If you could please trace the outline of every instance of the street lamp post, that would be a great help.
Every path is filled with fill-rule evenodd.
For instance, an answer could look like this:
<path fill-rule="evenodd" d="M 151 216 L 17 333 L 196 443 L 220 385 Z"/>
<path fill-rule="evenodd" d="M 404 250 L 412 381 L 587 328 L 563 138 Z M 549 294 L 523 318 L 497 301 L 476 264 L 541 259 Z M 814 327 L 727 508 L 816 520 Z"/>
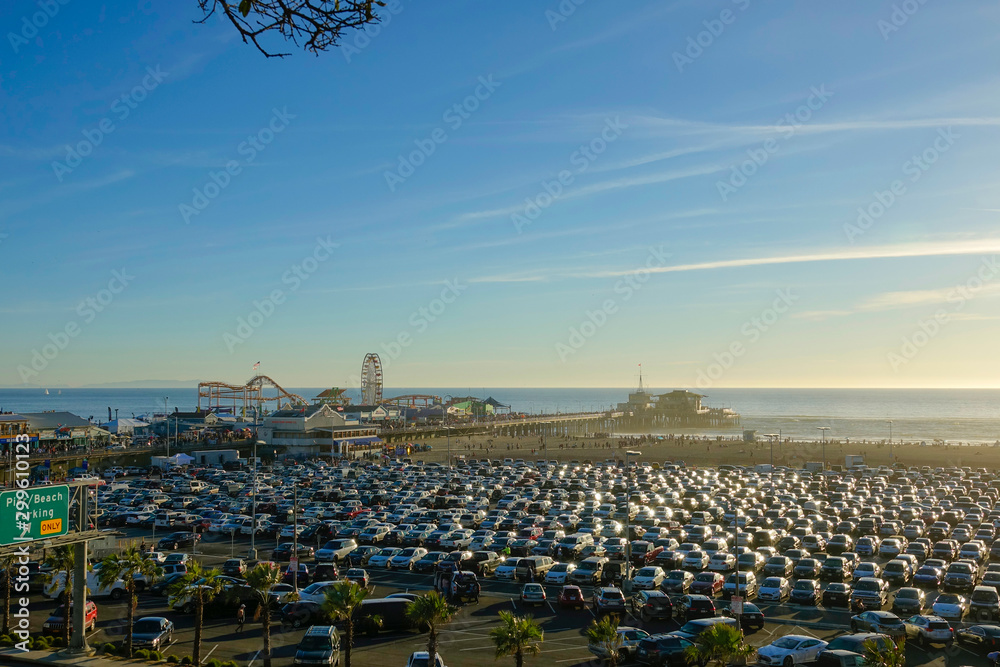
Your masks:
<path fill-rule="evenodd" d="M 164 432 L 166 452 L 166 456 L 169 457 L 169 429 L 168 406 L 168 397 L 164 397 Z"/>
<path fill-rule="evenodd" d="M 822 435 L 822 444 L 823 466 L 823 474 L 824 488 L 825 486 L 825 480 L 826 478 L 825 473 L 827 468 L 826 459 L 825 449 L 826 439 L 826 434 L 830 427 L 824 427 L 817 427 L 817 429 L 821 431 Z"/>
<path fill-rule="evenodd" d="M 625 507 L 626 511 L 626 538 L 625 553 L 626 559 L 625 574 L 625 578 L 623 582 L 623 592 L 627 594 L 631 594 L 632 587 L 631 574 L 632 561 L 631 560 L 631 547 L 632 537 L 630 533 L 631 511 L 630 506 L 632 491 L 632 478 L 629 467 L 629 458 L 632 456 L 641 456 L 641 451 L 627 450 L 625 456 L 626 492 L 627 495 Z"/>
<path fill-rule="evenodd" d="M 770 433 L 772 434 L 764 434 L 769 439 L 770 447 L 770 477 L 771 495 L 774 496 L 775 489 L 774 482 L 774 452 L 773 447 L 774 443 L 774 439 L 780 437 L 780 434 Z"/>
<path fill-rule="evenodd" d="M 893 447 L 892 430 L 893 420 L 889 419 L 891 420 L 886 420 L 889 427 L 889 450 L 890 466 L 893 461 L 893 454 L 892 445 Z"/>
<path fill-rule="evenodd" d="M 251 547 L 248 555 L 251 560 L 256 560 L 257 556 L 257 552 L 255 544 L 255 540 L 257 528 L 257 523 L 256 500 L 258 479 L 257 474 L 257 445 L 264 442 L 256 439 L 253 446 L 253 471 L 252 494 L 252 515 L 251 538 Z"/>

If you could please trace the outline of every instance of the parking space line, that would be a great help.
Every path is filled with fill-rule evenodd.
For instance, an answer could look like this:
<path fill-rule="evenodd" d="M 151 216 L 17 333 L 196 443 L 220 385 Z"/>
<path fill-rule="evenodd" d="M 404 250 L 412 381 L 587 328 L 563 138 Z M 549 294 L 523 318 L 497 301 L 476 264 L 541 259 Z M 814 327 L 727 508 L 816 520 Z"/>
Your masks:
<path fill-rule="evenodd" d="M 251 659 L 248 664 L 247 667 L 252 667 L 253 664 L 259 655 L 261 651 L 259 650 L 258 650 Z"/>
<path fill-rule="evenodd" d="M 201 658 L 201 662 L 204 663 L 217 648 L 218 648 L 219 644 L 216 644 L 208 653 L 208 654 Z"/>

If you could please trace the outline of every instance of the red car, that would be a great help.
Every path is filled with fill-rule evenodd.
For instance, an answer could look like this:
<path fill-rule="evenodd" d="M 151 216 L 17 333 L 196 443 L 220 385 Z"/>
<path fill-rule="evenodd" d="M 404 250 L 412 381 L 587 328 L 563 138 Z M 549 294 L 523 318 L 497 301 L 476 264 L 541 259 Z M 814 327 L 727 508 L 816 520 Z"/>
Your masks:
<path fill-rule="evenodd" d="M 581 610 L 587 605 L 580 586 L 571 585 L 567 585 L 562 588 L 558 598 L 558 604 L 562 607 L 574 607 Z"/>
<path fill-rule="evenodd" d="M 690 587 L 690 594 L 696 594 L 705 595 L 709 597 L 713 597 L 722 590 L 725 580 L 722 574 L 715 572 L 709 572 L 705 571 L 697 574 L 694 579 Z"/>

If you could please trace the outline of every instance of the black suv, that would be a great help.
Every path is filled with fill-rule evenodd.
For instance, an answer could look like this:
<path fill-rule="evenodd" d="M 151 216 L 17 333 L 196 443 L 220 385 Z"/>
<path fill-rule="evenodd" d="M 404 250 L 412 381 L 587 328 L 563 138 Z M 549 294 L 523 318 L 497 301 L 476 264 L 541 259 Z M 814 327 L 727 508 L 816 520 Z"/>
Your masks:
<path fill-rule="evenodd" d="M 675 667 L 688 665 L 687 649 L 695 645 L 686 639 L 670 634 L 657 634 L 641 639 L 636 650 L 636 658 L 639 663 L 651 667 L 661 667 L 668 666 Z"/>
<path fill-rule="evenodd" d="M 633 612 L 638 614 L 643 621 L 656 620 L 671 620 L 673 616 L 673 604 L 669 596 L 661 591 L 655 590 L 645 590 L 637 593 L 632 599 L 632 604 Z"/>
<path fill-rule="evenodd" d="M 676 610 L 678 617 L 687 621 L 696 619 L 709 618 L 716 616 L 716 610 L 714 602 L 711 598 L 703 595 L 686 595 L 681 597 Z"/>

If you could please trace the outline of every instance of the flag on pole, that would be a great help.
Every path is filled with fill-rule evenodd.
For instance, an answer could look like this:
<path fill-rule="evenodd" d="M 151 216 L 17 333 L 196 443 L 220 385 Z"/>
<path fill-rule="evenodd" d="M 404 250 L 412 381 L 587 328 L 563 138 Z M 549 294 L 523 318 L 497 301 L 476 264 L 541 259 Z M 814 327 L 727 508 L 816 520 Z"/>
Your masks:
<path fill-rule="evenodd" d="M 260 365 L 260 363 L 258 360 L 253 366 L 253 370 L 258 370 Z"/>

